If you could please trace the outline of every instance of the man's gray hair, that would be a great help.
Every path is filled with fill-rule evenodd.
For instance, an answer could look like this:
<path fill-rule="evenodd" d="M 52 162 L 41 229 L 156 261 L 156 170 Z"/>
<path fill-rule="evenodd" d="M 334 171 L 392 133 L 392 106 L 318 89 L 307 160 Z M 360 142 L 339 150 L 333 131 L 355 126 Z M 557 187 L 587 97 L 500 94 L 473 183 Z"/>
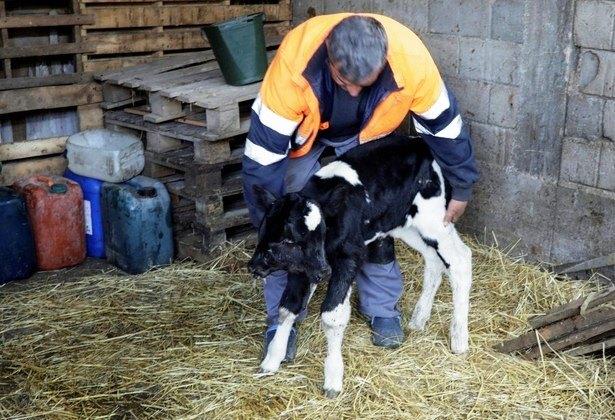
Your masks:
<path fill-rule="evenodd" d="M 330 60 L 345 79 L 353 83 L 360 83 L 374 73 L 382 68 L 386 61 L 387 49 L 387 38 L 383 26 L 375 18 L 357 15 L 345 18 L 335 26 L 327 37 L 328 55 Z"/>

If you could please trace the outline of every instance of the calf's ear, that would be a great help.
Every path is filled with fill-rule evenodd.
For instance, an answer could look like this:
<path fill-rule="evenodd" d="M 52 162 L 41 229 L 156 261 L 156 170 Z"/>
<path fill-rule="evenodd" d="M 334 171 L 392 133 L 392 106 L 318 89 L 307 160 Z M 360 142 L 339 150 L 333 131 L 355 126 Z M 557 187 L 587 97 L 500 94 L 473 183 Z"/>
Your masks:
<path fill-rule="evenodd" d="M 257 206 L 266 211 L 273 205 L 276 199 L 275 195 L 263 187 L 258 185 L 253 185 L 252 189 L 256 202 Z"/>

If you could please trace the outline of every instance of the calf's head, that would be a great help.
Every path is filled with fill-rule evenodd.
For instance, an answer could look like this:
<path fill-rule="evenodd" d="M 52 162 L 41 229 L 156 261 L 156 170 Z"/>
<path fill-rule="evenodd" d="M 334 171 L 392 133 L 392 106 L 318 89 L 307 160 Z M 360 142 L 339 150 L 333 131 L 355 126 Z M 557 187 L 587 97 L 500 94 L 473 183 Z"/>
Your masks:
<path fill-rule="evenodd" d="M 249 263 L 249 269 L 252 274 L 258 277 L 264 277 L 277 270 L 284 270 L 294 273 L 304 273 L 311 282 L 317 282 L 328 279 L 331 273 L 331 269 L 326 260 L 324 247 L 325 231 L 325 226 L 321 211 L 317 203 L 304 197 L 297 193 L 290 193 L 278 199 L 268 191 L 260 187 L 254 187 L 254 195 L 259 206 L 265 210 L 265 216 L 259 229 L 258 242 L 255 252 Z"/>

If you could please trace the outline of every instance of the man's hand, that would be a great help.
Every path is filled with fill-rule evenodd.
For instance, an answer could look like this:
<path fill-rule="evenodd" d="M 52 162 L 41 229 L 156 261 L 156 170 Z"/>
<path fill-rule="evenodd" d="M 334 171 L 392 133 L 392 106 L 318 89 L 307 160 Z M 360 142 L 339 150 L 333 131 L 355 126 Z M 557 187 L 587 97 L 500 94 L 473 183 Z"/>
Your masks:
<path fill-rule="evenodd" d="M 468 202 L 466 201 L 460 201 L 451 199 L 448 205 L 447 211 L 444 218 L 444 223 L 446 227 L 450 222 L 455 223 L 463 214 L 467 206 Z"/>

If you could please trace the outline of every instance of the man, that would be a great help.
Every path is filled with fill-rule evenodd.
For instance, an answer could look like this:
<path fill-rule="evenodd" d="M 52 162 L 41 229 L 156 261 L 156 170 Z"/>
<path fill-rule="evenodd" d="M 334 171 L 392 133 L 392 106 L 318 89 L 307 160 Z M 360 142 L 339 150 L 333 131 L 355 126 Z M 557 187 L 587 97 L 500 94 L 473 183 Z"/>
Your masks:
<path fill-rule="evenodd" d="M 259 226 L 264 212 L 256 206 L 252 191 L 253 185 L 260 185 L 277 195 L 301 189 L 309 177 L 319 169 L 318 158 L 326 147 L 333 147 L 337 156 L 361 143 L 377 139 L 395 130 L 410 112 L 417 131 L 428 144 L 452 187 L 452 198 L 446 212 L 445 223 L 456 222 L 464 211 L 471 193 L 471 187 L 478 177 L 467 127 L 463 125 L 453 95 L 445 86 L 427 49 L 412 31 L 392 19 L 380 15 L 344 13 L 314 17 L 295 28 L 284 39 L 265 76 L 259 97 L 255 100 L 243 161 L 244 190 L 254 225 Z M 368 259 L 357 279 L 361 312 L 370 319 L 374 345 L 396 348 L 404 340 L 397 303 L 403 290 L 402 274 L 396 261 L 392 239 L 385 239 L 370 244 Z M 278 308 L 287 280 L 287 273 L 280 271 L 270 275 L 264 281 L 264 294 L 267 310 L 267 328 L 265 334 L 265 349 L 274 336 L 277 326 Z M 293 360 L 296 350 L 297 331 L 294 327 L 289 338 L 286 360 Z"/>

